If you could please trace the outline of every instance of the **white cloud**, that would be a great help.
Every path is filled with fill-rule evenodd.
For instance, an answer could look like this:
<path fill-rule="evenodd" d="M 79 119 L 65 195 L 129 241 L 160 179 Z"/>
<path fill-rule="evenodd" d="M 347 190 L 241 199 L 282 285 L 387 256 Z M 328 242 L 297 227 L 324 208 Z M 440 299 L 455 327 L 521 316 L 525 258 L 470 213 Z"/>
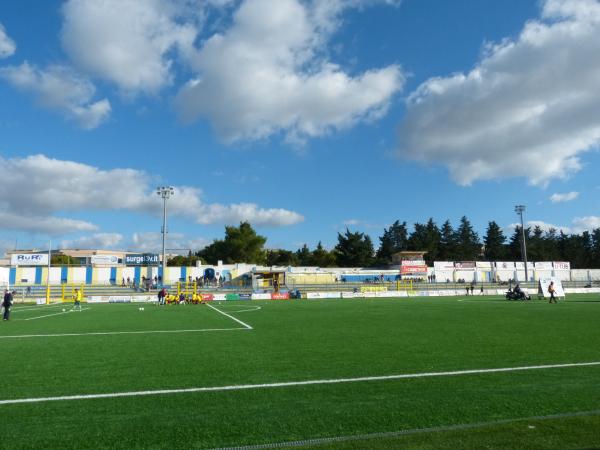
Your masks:
<path fill-rule="evenodd" d="M 203 238 L 191 238 L 181 233 L 167 233 L 167 253 L 187 254 L 187 250 L 198 251 L 213 242 Z M 142 232 L 138 233 L 134 233 L 132 237 L 131 249 L 135 251 L 144 252 L 158 252 L 162 251 L 162 234 L 155 232 Z"/>
<path fill-rule="evenodd" d="M 580 233 L 584 231 L 591 231 L 600 228 L 600 216 L 586 216 L 582 217 L 576 217 L 573 221 L 573 227 L 576 233 Z"/>
<path fill-rule="evenodd" d="M 9 57 L 15 53 L 16 49 L 16 45 L 14 41 L 7 35 L 5 29 L 0 22 L 0 59 Z"/>
<path fill-rule="evenodd" d="M 135 0 L 70 0 L 63 5 L 62 43 L 65 50 L 77 66 L 90 73 L 115 83 L 125 92 L 130 93 L 142 92 L 151 93 L 170 83 L 173 77 L 171 68 L 173 61 L 172 49 L 178 49 L 184 53 L 190 52 L 198 32 L 193 15 L 194 10 L 200 11 L 198 2 L 187 3 L 180 1 L 147 0 L 142 2 Z M 180 14 L 189 13 L 189 23 L 180 23 Z"/>
<path fill-rule="evenodd" d="M 234 14 L 232 26 L 223 34 L 216 34 L 206 40 L 191 62 L 199 77 L 188 82 L 180 91 L 176 100 L 176 106 L 183 120 L 208 119 L 220 135 L 227 141 L 265 138 L 277 132 L 283 132 L 289 140 L 295 141 L 323 135 L 330 131 L 348 127 L 360 121 L 375 119 L 384 114 L 393 95 L 402 89 L 404 76 L 399 66 L 393 65 L 380 69 L 371 70 L 353 76 L 346 73 L 338 66 L 327 61 L 323 54 L 323 45 L 337 25 L 340 11 L 346 7 L 340 2 L 328 2 L 318 1 L 306 4 L 296 0 L 245 0 Z"/>
<path fill-rule="evenodd" d="M 406 117 L 400 127 L 400 156 L 418 161 L 446 165 L 453 179 L 464 185 L 483 179 L 493 179 L 517 176 L 527 178 L 534 184 L 544 185 L 551 178 L 564 178 L 580 169 L 580 153 L 597 146 L 600 141 L 600 57 L 600 3 L 596 0 L 544 0 L 541 19 L 527 22 L 518 38 L 487 46 L 484 55 L 472 71 L 426 81 L 409 97 Z"/>
<path fill-rule="evenodd" d="M 70 119 L 75 120 L 83 129 L 92 129 L 97 127 L 108 118 L 112 107 L 107 99 L 91 102 L 95 92 L 95 86 L 89 81 L 80 77 L 65 66 L 50 66 L 45 71 L 25 62 L 19 66 L 11 66 L 0 68 L 0 76 L 18 88 L 33 93 L 43 107 L 61 111 Z"/>
<path fill-rule="evenodd" d="M 575 217 L 572 221 L 570 226 L 562 226 L 537 220 L 527 221 L 525 227 L 534 228 L 537 226 L 546 232 L 553 229 L 557 232 L 561 231 L 566 234 L 580 234 L 585 231 L 591 231 L 600 227 L 600 216 L 586 216 L 582 217 Z M 509 230 L 512 231 L 521 224 L 516 223 L 509 225 Z"/>
<path fill-rule="evenodd" d="M 78 231 L 96 231 L 96 225 L 82 221 L 56 217 L 57 213 L 94 210 L 99 211 L 121 210 L 156 215 L 162 215 L 162 201 L 154 191 L 154 177 L 136 169 L 118 169 L 104 170 L 82 163 L 47 158 L 43 155 L 35 155 L 24 158 L 5 159 L 0 156 L 0 172 L 4 174 L 0 187 L 0 228 L 44 232 L 58 235 Z M 256 226 L 285 226 L 301 222 L 304 218 L 296 212 L 278 208 L 265 209 L 251 203 L 245 203 L 225 205 L 204 203 L 201 190 L 195 187 L 175 186 L 175 194 L 168 202 L 169 214 L 189 218 L 199 224 L 210 224 L 217 223 L 234 224 L 241 221 L 248 221 Z"/>
<path fill-rule="evenodd" d="M 577 199 L 579 195 L 579 192 L 573 191 L 572 192 L 564 193 L 556 193 L 551 196 L 550 199 L 552 203 L 568 202 Z"/>
<path fill-rule="evenodd" d="M 59 248 L 97 249 L 107 249 L 105 248 L 113 249 L 122 242 L 123 236 L 118 233 L 95 233 L 95 234 L 83 236 L 75 239 L 61 241 Z"/>

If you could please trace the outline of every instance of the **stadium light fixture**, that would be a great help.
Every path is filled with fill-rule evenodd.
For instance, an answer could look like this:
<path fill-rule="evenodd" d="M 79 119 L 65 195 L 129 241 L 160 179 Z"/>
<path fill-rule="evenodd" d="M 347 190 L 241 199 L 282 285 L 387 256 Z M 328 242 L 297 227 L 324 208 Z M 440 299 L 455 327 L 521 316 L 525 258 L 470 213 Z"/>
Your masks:
<path fill-rule="evenodd" d="M 163 223 L 161 231 L 162 235 L 162 284 L 164 284 L 166 273 L 166 244 L 167 222 L 167 201 L 170 197 L 174 195 L 174 188 L 170 186 L 161 186 L 157 188 L 156 192 L 163 200 Z"/>
<path fill-rule="evenodd" d="M 529 281 L 528 277 L 527 256 L 525 236 L 523 217 L 523 213 L 526 208 L 524 205 L 515 205 L 515 212 L 520 216 L 522 240 L 521 250 L 522 254 L 522 258 L 524 263 L 525 269 L 525 274 L 526 282 Z"/>

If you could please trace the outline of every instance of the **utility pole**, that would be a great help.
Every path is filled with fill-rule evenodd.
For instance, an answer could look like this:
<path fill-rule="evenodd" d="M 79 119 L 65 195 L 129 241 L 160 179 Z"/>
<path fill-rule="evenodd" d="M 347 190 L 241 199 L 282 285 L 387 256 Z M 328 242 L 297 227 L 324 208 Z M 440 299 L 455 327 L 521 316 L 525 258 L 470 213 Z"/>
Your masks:
<path fill-rule="evenodd" d="M 521 245 L 522 257 L 525 268 L 525 274 L 526 282 L 529 281 L 528 277 L 527 256 L 525 236 L 523 216 L 523 212 L 524 212 L 526 207 L 523 205 L 516 205 L 515 208 L 515 212 L 520 216 L 522 240 L 522 247 Z"/>
<path fill-rule="evenodd" d="M 163 199 L 163 223 L 161 233 L 162 231 L 162 285 L 165 281 L 166 271 L 166 244 L 167 222 L 167 201 L 174 193 L 174 188 L 170 186 L 162 186 L 157 188 L 157 195 Z"/>

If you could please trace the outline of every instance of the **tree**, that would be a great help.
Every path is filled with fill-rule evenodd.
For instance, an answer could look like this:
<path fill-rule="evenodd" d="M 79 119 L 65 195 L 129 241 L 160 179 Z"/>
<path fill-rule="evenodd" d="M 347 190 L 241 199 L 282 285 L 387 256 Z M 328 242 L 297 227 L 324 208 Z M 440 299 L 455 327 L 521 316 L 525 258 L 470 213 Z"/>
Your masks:
<path fill-rule="evenodd" d="M 453 261 L 457 259 L 457 245 L 456 234 L 449 220 L 446 220 L 442 226 L 440 233 L 440 240 L 438 257 L 442 260 L 447 261 Z"/>
<path fill-rule="evenodd" d="M 294 252 L 286 250 L 280 249 L 275 249 L 271 250 L 266 250 L 266 264 L 269 266 L 293 266 L 298 265 L 298 258 Z"/>
<path fill-rule="evenodd" d="M 311 257 L 312 255 L 306 243 L 300 249 L 296 251 L 296 255 L 298 262 L 299 265 L 304 266 L 310 266 L 312 261 L 311 262 Z"/>
<path fill-rule="evenodd" d="M 334 250 L 338 264 L 342 267 L 368 267 L 372 265 L 374 261 L 373 257 L 374 251 L 372 242 L 369 236 L 359 232 L 352 233 L 347 228 L 344 235 L 338 233 L 338 243 Z"/>
<path fill-rule="evenodd" d="M 321 242 L 319 242 L 316 248 L 312 253 L 310 257 L 311 265 L 321 267 L 335 267 L 336 263 L 336 258 L 333 253 L 328 251 L 323 247 Z"/>
<path fill-rule="evenodd" d="M 219 259 L 228 264 L 239 263 L 243 262 L 261 264 L 266 263 L 266 253 L 263 247 L 266 242 L 266 238 L 257 234 L 256 232 L 248 222 L 241 222 L 239 227 L 229 226 L 225 226 L 225 236 L 224 240 L 216 240 L 211 244 L 196 254 L 212 264 L 216 264 Z"/>
<path fill-rule="evenodd" d="M 521 242 L 522 242 L 522 234 L 521 227 L 518 225 L 516 225 L 513 234 L 510 239 L 507 248 L 507 255 L 509 260 L 518 261 L 523 261 Z M 525 228 L 525 240 L 528 244 L 530 233 L 530 228 Z"/>
<path fill-rule="evenodd" d="M 592 238 L 591 259 L 591 263 L 590 261 L 591 268 L 600 268 L 600 228 L 597 228 L 592 231 L 591 240 Z"/>
<path fill-rule="evenodd" d="M 457 256 L 459 260 L 468 261 L 479 259 L 481 252 L 481 244 L 479 240 L 478 234 L 474 231 L 472 226 L 466 216 L 462 216 L 459 227 L 456 232 Z"/>
<path fill-rule="evenodd" d="M 55 254 L 51 256 L 51 265 L 81 265 L 81 264 L 80 260 L 70 256 L 61 254 Z"/>
<path fill-rule="evenodd" d="M 201 259 L 195 255 L 181 256 L 183 255 L 178 255 L 168 259 L 167 264 L 169 266 L 195 266 L 197 261 Z"/>
<path fill-rule="evenodd" d="M 484 252 L 485 258 L 489 261 L 501 261 L 505 258 L 506 254 L 505 244 L 506 238 L 500 226 L 494 221 L 489 221 L 484 240 L 485 249 Z"/>
<path fill-rule="evenodd" d="M 376 265 L 387 265 L 391 263 L 393 255 L 408 248 L 408 234 L 406 222 L 400 223 L 397 219 L 388 229 L 384 229 L 383 236 L 379 237 L 380 245 L 376 255 Z"/>

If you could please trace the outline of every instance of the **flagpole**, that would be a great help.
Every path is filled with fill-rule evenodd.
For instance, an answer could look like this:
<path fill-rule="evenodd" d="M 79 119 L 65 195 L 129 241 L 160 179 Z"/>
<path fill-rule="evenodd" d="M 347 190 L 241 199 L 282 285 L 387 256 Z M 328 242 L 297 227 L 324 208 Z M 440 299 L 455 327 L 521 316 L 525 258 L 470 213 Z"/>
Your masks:
<path fill-rule="evenodd" d="M 48 265 L 46 283 L 46 304 L 50 304 L 50 278 L 51 258 L 51 240 L 49 241 L 48 258 Z"/>

